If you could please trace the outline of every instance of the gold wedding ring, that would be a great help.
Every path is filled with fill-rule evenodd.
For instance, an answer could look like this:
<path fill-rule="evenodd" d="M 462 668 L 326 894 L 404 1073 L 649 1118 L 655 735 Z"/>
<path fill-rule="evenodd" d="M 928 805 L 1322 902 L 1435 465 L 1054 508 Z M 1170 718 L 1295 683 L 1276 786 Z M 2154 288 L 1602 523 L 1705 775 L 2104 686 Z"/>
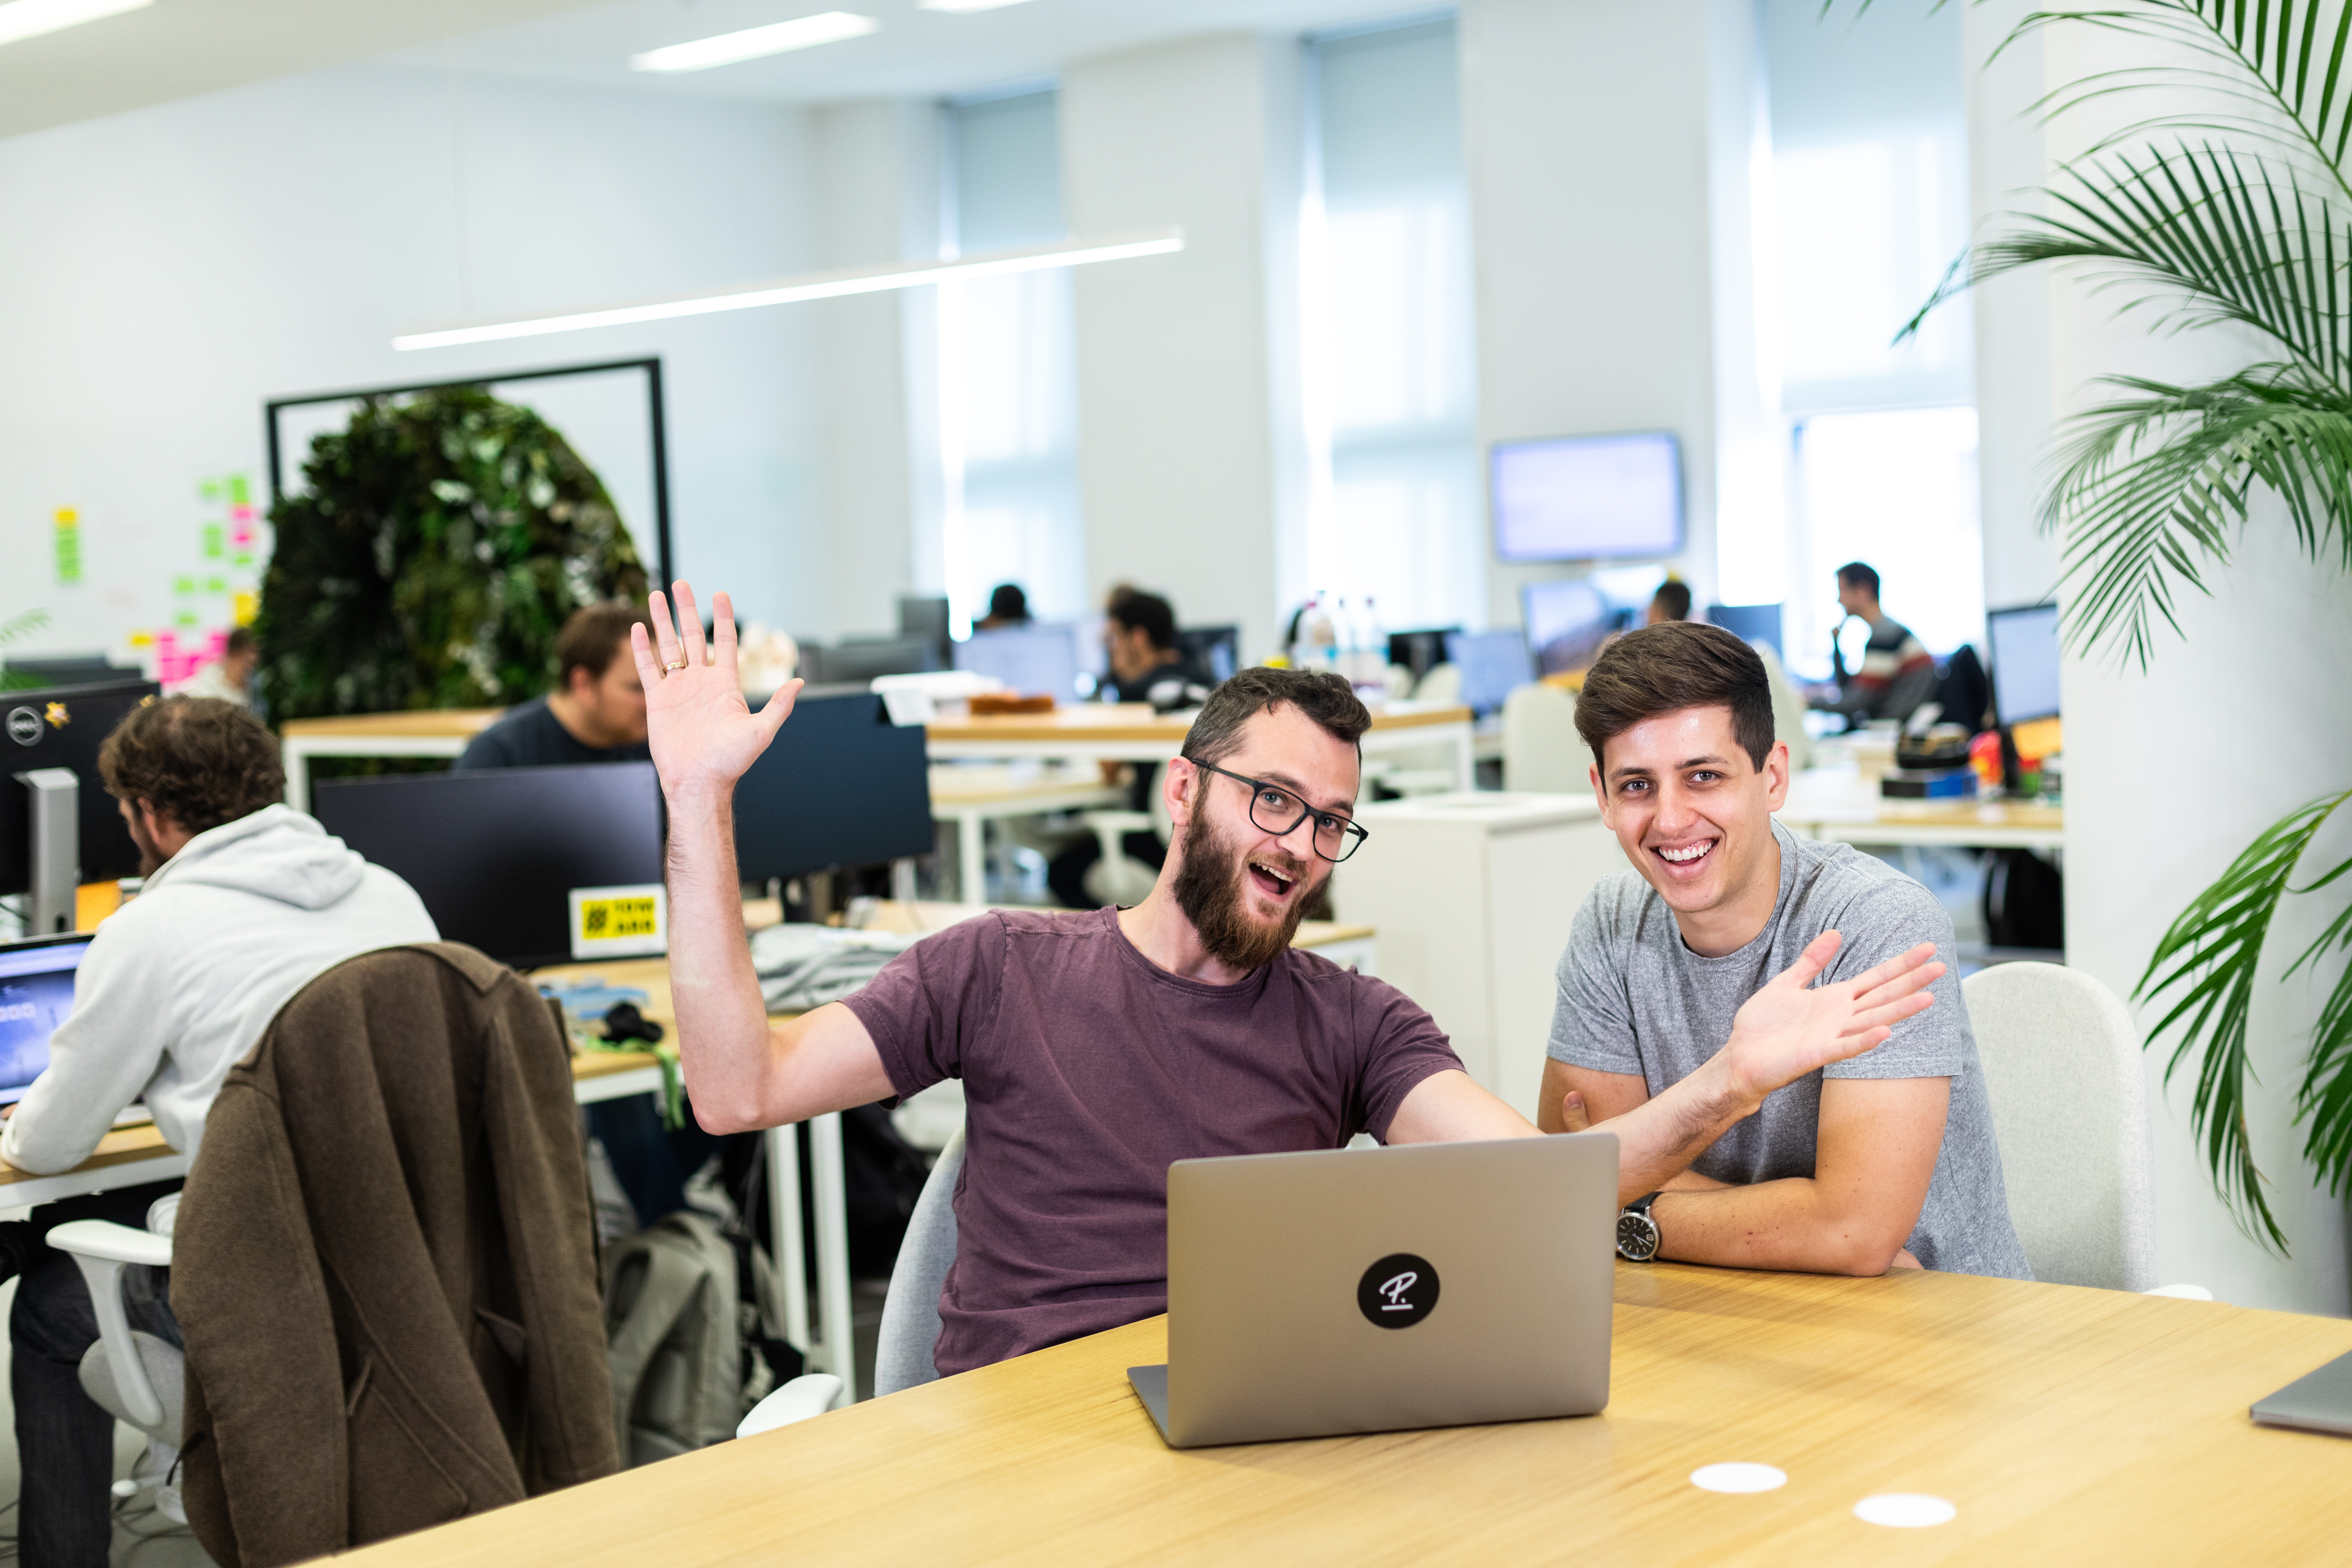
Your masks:
<path fill-rule="evenodd" d="M 682 659 L 674 663 L 664 661 L 663 668 L 665 671 L 673 672 L 688 668 L 689 661 Z"/>

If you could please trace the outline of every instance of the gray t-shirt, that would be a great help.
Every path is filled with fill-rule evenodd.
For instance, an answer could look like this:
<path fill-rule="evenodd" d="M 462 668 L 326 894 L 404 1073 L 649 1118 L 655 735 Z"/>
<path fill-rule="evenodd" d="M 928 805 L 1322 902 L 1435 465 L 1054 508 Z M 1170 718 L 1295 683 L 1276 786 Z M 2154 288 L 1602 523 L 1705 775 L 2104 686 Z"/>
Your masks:
<path fill-rule="evenodd" d="M 2010 1220 L 1990 1107 L 1958 979 L 1950 920 L 1924 887 L 1850 846 L 1799 838 L 1774 822 L 1781 863 L 1777 905 L 1763 931 L 1738 952 L 1718 958 L 1701 957 L 1685 946 L 1672 912 L 1648 883 L 1632 869 L 1601 879 L 1579 911 L 1558 969 L 1559 994 L 1548 1050 L 1551 1058 L 1588 1069 L 1643 1076 L 1653 1097 L 1692 1073 L 1727 1043 L 1738 1008 L 1824 931 L 1836 929 L 1844 940 L 1823 981 L 1848 979 L 1927 940 L 1935 942 L 1948 972 L 1931 985 L 1935 1005 L 1895 1026 L 1890 1039 L 1865 1054 L 1809 1075 L 1769 1095 L 1758 1113 L 1735 1125 L 1692 1163 L 1699 1173 L 1737 1185 L 1813 1175 L 1822 1079 L 1949 1078 L 1952 1081 L 1943 1143 L 1908 1250 L 1930 1269 L 2021 1279 L 2032 1276 Z"/>

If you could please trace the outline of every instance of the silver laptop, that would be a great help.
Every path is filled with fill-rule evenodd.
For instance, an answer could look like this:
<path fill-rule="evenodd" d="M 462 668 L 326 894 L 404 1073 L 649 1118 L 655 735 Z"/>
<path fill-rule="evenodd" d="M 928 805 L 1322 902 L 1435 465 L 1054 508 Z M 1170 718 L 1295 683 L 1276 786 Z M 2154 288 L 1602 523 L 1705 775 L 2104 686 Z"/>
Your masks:
<path fill-rule="evenodd" d="M 1170 1446 L 1179 1447 L 1592 1414 L 1608 1401 L 1619 1154 L 1613 1133 L 1181 1161 L 1169 1168 L 1169 1364 L 1129 1369 L 1130 1382 Z"/>

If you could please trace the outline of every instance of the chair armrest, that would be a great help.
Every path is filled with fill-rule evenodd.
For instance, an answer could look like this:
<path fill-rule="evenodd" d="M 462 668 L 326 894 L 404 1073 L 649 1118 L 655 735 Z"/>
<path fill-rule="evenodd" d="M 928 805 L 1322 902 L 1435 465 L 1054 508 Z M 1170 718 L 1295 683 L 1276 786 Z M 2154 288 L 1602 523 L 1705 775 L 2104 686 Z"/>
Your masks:
<path fill-rule="evenodd" d="M 1128 810 L 1089 810 L 1079 815 L 1079 821 L 1097 837 L 1102 860 L 1113 863 L 1122 856 L 1124 836 L 1132 833 L 1152 833 L 1156 831 L 1154 821 L 1149 813 Z"/>
<path fill-rule="evenodd" d="M 48 1245 L 75 1256 L 118 1264 L 136 1264 L 164 1268 L 172 1264 L 172 1237 L 103 1220 L 79 1220 L 55 1226 L 47 1234 Z"/>
<path fill-rule="evenodd" d="M 843 1380 L 827 1373 L 810 1373 L 791 1380 L 759 1402 L 739 1425 L 735 1436 L 741 1438 L 817 1416 L 828 1411 L 843 1391 Z"/>

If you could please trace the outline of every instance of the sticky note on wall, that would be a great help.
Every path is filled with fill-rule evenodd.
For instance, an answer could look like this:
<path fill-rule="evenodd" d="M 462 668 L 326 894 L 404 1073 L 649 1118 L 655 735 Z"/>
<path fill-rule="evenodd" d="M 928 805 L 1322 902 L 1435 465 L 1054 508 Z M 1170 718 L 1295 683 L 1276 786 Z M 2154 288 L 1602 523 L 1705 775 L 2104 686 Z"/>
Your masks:
<path fill-rule="evenodd" d="M 53 545 L 56 577 L 59 584 L 79 584 L 83 576 L 81 541 L 77 510 L 70 508 L 59 508 L 54 514 Z"/>

